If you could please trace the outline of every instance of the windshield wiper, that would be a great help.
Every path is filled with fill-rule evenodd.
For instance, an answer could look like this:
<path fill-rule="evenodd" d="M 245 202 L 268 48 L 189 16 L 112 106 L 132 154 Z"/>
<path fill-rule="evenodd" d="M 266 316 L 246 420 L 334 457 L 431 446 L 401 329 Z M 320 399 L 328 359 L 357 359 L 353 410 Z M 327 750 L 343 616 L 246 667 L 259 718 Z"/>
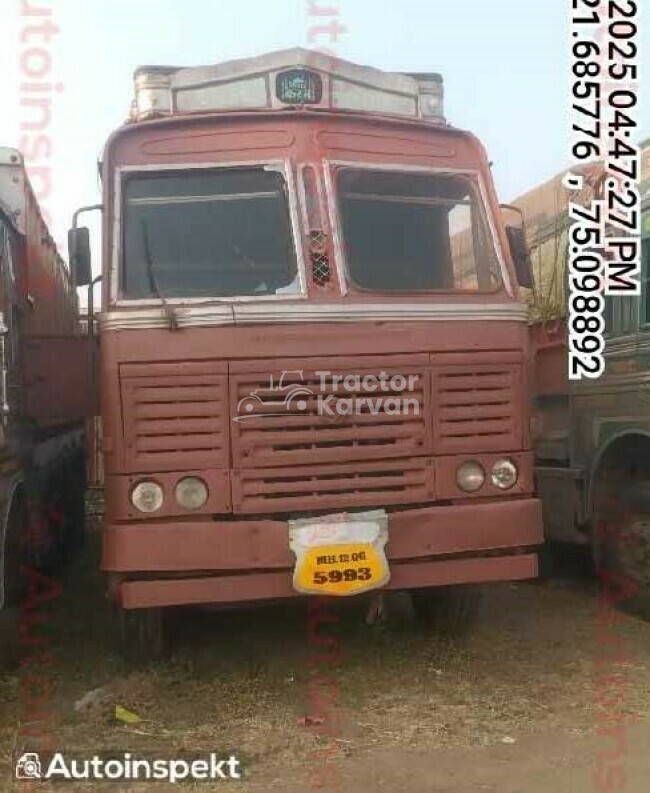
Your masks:
<path fill-rule="evenodd" d="M 168 303 L 164 295 L 158 285 L 154 269 L 154 263 L 150 248 L 148 228 L 145 218 L 141 219 L 143 238 L 143 243 L 150 290 L 162 303 L 164 312 L 168 320 L 170 331 L 179 330 L 179 325 L 175 312 Z"/>

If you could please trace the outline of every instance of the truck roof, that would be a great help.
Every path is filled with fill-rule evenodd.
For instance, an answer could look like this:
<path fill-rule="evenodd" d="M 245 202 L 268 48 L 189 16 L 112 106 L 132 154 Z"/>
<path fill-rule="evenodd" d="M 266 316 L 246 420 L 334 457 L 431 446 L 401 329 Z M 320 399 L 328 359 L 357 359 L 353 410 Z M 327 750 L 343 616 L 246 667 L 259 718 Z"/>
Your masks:
<path fill-rule="evenodd" d="M 134 122 L 156 117 L 199 113 L 276 110 L 293 107 L 310 107 L 317 110 L 346 111 L 392 115 L 444 124 L 443 81 L 439 73 L 407 73 L 385 72 L 375 68 L 356 64 L 311 50 L 294 48 L 250 58 L 233 60 L 214 65 L 191 67 L 165 66 L 142 66 L 135 71 L 135 95 L 131 117 Z"/>
<path fill-rule="evenodd" d="M 18 233 L 24 236 L 32 236 L 42 243 L 46 242 L 51 245 L 56 266 L 64 272 L 67 279 L 67 268 L 62 258 L 56 249 L 52 235 L 45 220 L 40 206 L 29 179 L 23 154 L 18 150 L 10 147 L 0 147 L 0 211 Z"/>

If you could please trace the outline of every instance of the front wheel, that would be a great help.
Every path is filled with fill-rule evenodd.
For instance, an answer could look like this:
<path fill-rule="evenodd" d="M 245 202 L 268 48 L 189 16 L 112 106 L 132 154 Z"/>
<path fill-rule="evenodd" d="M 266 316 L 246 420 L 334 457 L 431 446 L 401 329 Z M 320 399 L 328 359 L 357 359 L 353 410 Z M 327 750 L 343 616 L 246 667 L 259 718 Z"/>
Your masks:
<path fill-rule="evenodd" d="M 15 606 L 10 607 L 8 606 L 0 610 L 0 674 L 15 669 L 18 665 L 21 657 L 20 638 L 20 608 Z"/>
<path fill-rule="evenodd" d="M 119 646 L 121 654 L 129 663 L 138 664 L 148 664 L 164 659 L 167 652 L 167 646 L 164 613 L 163 609 L 157 608 L 128 610 L 118 607 L 117 614 L 118 624 Z"/>
<path fill-rule="evenodd" d="M 611 488 L 602 488 L 596 504 L 594 524 L 593 550 L 595 566 L 608 602 L 626 612 L 650 621 L 650 482 L 641 482 L 615 491 Z"/>
<path fill-rule="evenodd" d="M 0 564 L 5 565 L 0 578 L 0 587 L 4 581 L 4 604 L 0 611 L 0 670 L 4 671 L 15 668 L 18 664 L 21 655 L 20 636 L 21 608 L 28 596 L 28 583 L 23 570 L 28 562 L 25 552 L 26 544 L 29 534 L 29 523 L 26 503 L 22 491 L 18 491 L 10 506 L 7 518 L 4 557 L 0 552 Z M 1 592 L 0 600 L 3 600 Z"/>
<path fill-rule="evenodd" d="M 439 633 L 450 636 L 463 636 L 471 629 L 478 619 L 482 602 L 482 590 L 476 586 L 468 585 L 457 585 L 431 588 L 411 591 L 411 597 L 414 610 L 417 617 L 423 624 Z"/>

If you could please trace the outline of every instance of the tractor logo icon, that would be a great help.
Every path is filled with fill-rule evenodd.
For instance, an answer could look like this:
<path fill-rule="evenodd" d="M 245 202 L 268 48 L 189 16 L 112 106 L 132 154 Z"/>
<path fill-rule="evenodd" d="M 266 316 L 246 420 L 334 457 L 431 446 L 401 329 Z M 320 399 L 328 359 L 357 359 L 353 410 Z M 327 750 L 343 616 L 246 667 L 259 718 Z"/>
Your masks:
<path fill-rule="evenodd" d="M 256 418 L 262 419 L 271 417 L 284 416 L 288 414 L 295 415 L 296 411 L 303 413 L 307 411 L 309 404 L 309 399 L 315 396 L 314 391 L 304 384 L 304 374 L 302 370 L 283 371 L 277 383 L 271 374 L 268 387 L 256 389 L 240 400 L 237 406 L 237 416 L 232 420 L 239 422 Z"/>

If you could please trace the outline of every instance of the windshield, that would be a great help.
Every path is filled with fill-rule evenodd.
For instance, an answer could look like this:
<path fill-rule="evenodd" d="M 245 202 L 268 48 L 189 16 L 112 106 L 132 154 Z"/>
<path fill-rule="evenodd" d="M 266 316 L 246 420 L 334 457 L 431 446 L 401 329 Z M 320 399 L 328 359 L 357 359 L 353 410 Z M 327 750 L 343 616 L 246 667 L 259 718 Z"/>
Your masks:
<path fill-rule="evenodd" d="M 430 174 L 344 169 L 338 175 L 338 191 L 344 248 L 350 278 L 358 288 L 375 291 L 409 291 L 442 290 L 491 291 L 501 286 L 498 264 L 486 231 L 483 212 L 472 182 L 460 174 Z"/>
<path fill-rule="evenodd" d="M 139 175 L 128 178 L 125 185 L 122 283 L 124 296 L 128 298 L 162 298 L 260 296 L 299 292 L 296 257 L 284 178 L 280 173 L 259 167 L 181 172 L 166 172 L 154 175 Z"/>

